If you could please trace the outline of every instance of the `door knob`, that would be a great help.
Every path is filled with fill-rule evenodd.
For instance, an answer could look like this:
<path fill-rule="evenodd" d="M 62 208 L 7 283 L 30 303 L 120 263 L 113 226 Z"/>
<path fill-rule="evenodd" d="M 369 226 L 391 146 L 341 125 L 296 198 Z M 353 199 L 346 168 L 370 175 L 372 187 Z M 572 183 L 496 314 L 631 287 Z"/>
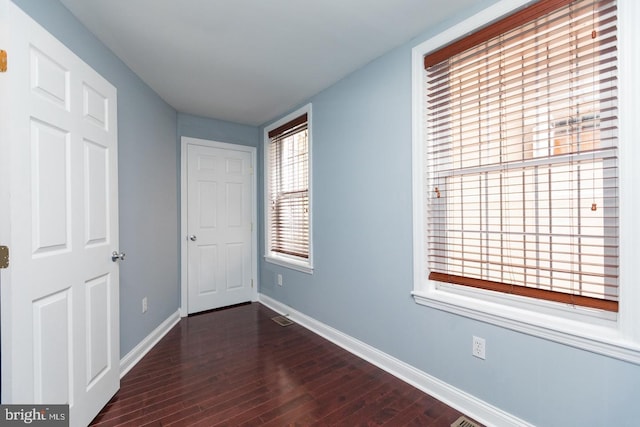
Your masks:
<path fill-rule="evenodd" d="M 196 235 L 190 235 L 188 236 L 189 240 L 190 240 L 195 242 L 197 239 Z"/>
<path fill-rule="evenodd" d="M 126 255 L 124 252 L 118 253 L 117 251 L 113 251 L 112 254 L 111 258 L 113 262 L 117 262 L 119 260 L 124 261 Z"/>

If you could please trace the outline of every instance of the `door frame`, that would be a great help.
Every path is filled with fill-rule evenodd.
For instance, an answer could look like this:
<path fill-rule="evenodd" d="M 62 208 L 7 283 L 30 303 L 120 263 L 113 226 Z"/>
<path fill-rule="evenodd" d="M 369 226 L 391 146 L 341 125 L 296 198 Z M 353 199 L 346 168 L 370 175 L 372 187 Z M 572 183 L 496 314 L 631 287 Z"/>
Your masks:
<path fill-rule="evenodd" d="M 6 96 L 0 99 L 0 182 L 3 182 L 0 186 L 0 245 L 11 246 L 11 211 L 10 207 L 11 165 L 11 148 L 10 144 L 12 130 L 10 126 L 9 102 Z M 10 296 L 11 282 L 10 275 L 4 269 L 0 269 L 0 376 L 2 380 L 0 386 L 0 401 L 4 402 L 8 394 L 11 394 L 10 386 L 13 380 L 10 368 L 12 363 L 11 352 L 9 352 L 11 341 L 11 320 L 9 315 L 11 295 Z M 2 48 L 6 50 L 9 42 L 9 32 L 8 25 L 4 25 L 9 15 L 9 2 L 5 0 L 0 0 L 0 43 L 4 44 Z M 0 93 L 5 94 L 10 93 L 8 78 L 0 78 Z"/>
<path fill-rule="evenodd" d="M 188 244 L 187 240 L 188 228 L 188 181 L 187 158 L 189 145 L 198 145 L 206 147 L 235 151 L 247 152 L 251 154 L 252 169 L 251 190 L 251 199 L 252 203 L 251 216 L 252 225 L 251 238 L 251 279 L 253 283 L 251 298 L 253 302 L 258 300 L 258 281 L 257 277 L 258 265 L 257 238 L 257 175 L 256 171 L 257 151 L 256 147 L 222 142 L 197 138 L 182 136 L 180 157 L 181 167 L 180 197 L 181 201 L 180 216 L 181 225 L 180 230 L 181 271 L 180 282 L 181 291 L 180 316 L 185 318 L 188 314 Z"/>

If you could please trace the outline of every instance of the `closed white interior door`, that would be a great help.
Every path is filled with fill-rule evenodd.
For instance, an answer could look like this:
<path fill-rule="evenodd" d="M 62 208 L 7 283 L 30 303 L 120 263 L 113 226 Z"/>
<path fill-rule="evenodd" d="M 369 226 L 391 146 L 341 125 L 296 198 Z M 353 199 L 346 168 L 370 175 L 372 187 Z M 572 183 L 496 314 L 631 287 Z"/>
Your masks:
<path fill-rule="evenodd" d="M 1 48 L 8 52 L 8 72 L 0 74 L 0 111 L 3 117 L 0 127 L 0 182 L 9 189 L 0 193 L 3 224 L 0 228 L 0 243 L 11 247 L 10 269 L 2 270 L 2 403 L 41 404 L 69 404 L 71 426 L 86 426 L 119 388 L 119 266 L 110 257 L 118 249 L 116 89 L 11 2 L 0 0 Z"/>
<path fill-rule="evenodd" d="M 187 234 L 185 238 L 187 242 L 188 313 L 193 313 L 250 301 L 253 293 L 252 260 L 252 178 L 253 172 L 251 151 L 238 150 L 200 145 L 194 142 L 187 145 Z"/>

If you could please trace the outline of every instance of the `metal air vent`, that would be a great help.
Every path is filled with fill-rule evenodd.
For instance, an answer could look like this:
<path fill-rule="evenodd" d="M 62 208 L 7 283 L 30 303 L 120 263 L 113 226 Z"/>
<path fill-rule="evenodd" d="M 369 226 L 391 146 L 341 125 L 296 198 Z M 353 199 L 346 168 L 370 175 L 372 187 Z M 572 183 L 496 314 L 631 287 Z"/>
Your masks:
<path fill-rule="evenodd" d="M 272 320 L 277 323 L 281 326 L 288 326 L 293 324 L 295 323 L 285 316 L 275 316 L 277 317 L 273 317 Z"/>
<path fill-rule="evenodd" d="M 480 425 L 471 420 L 464 416 L 460 416 L 455 422 L 451 424 L 451 427 L 480 427 Z"/>

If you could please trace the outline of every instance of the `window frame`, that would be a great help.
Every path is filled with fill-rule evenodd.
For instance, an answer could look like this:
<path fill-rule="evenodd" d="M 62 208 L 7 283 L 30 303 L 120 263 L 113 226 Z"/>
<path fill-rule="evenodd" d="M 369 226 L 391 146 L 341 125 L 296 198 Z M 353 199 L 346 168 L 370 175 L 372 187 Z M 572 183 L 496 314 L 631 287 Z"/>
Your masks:
<path fill-rule="evenodd" d="M 416 303 L 597 353 L 640 364 L 640 314 L 634 314 L 634 307 L 640 306 L 640 269 L 634 255 L 640 252 L 640 226 L 634 223 L 632 212 L 640 210 L 640 203 L 633 198 L 633 182 L 640 180 L 640 173 L 633 159 L 640 159 L 640 149 L 633 146 L 633 134 L 637 135 L 640 127 L 633 119 L 633 98 L 638 96 L 640 85 L 632 80 L 634 73 L 640 72 L 640 64 L 634 60 L 633 43 L 640 35 L 630 17 L 640 12 L 640 6 L 632 0 L 618 0 L 618 53 L 619 71 L 618 75 L 619 143 L 620 253 L 620 300 L 618 313 L 568 306 L 563 304 L 432 281 L 428 279 L 426 271 L 426 212 L 424 208 L 425 194 L 429 193 L 424 178 L 424 131 L 423 120 L 425 108 L 424 57 L 430 53 L 528 5 L 529 0 L 502 0 L 414 47 L 412 51 L 412 105 L 414 280 L 413 296 Z"/>
<path fill-rule="evenodd" d="M 311 104 L 307 104 L 265 127 L 263 136 L 264 172 L 263 176 L 264 182 L 264 217 L 265 253 L 264 257 L 265 261 L 273 264 L 303 272 L 309 274 L 313 274 L 313 232 L 312 219 L 313 215 L 312 204 L 312 163 L 312 109 Z M 269 198 L 270 162 L 270 152 L 269 145 L 272 141 L 269 137 L 269 132 L 288 123 L 305 114 L 307 115 L 308 149 L 308 179 L 309 221 L 309 255 L 307 259 L 285 254 L 271 250 L 271 236 Z"/>

